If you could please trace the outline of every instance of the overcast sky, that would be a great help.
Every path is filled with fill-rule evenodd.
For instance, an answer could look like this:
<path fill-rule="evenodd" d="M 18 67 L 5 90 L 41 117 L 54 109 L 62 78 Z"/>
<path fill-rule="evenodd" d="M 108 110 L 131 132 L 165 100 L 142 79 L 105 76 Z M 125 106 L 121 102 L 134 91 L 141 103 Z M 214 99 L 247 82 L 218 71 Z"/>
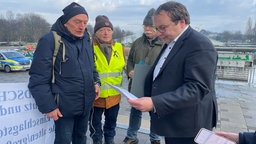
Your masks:
<path fill-rule="evenodd" d="M 238 31 L 245 32 L 247 21 L 250 16 L 253 20 L 254 25 L 256 18 L 256 0 L 176 0 L 179 2 L 183 3 L 187 8 L 190 14 L 191 20 L 191 26 L 195 28 L 209 30 L 215 32 L 223 32 L 224 30 L 233 31 L 233 32 Z M 104 14 L 109 17 L 110 20 L 114 26 L 120 26 L 121 29 L 134 30 L 138 31 L 138 28 L 142 28 L 142 23 L 145 16 L 147 12 L 150 8 L 157 8 L 161 4 L 168 0 L 76 0 L 74 1 L 78 3 L 85 7 L 89 15 L 89 23 L 94 26 L 95 16 Z M 33 13 L 41 15 L 44 18 L 52 25 L 58 17 L 62 15 L 62 9 L 69 4 L 74 0 L 0 0 L 0 15 L 5 16 L 7 11 L 11 11 L 15 14 Z"/>

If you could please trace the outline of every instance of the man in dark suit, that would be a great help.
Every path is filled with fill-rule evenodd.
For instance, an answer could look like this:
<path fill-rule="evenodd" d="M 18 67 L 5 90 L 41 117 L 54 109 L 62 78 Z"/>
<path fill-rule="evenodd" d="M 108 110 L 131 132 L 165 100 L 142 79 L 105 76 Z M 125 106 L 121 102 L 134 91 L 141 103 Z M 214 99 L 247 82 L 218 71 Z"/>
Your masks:
<path fill-rule="evenodd" d="M 137 109 L 145 112 L 149 110 L 151 118 L 151 127 L 152 131 L 159 135 L 164 136 L 166 144 L 193 144 L 196 135 L 200 128 L 204 128 L 211 129 L 216 126 L 217 116 L 217 105 L 215 91 L 215 72 L 217 60 L 217 53 L 210 40 L 189 26 L 190 22 L 189 14 L 185 6 L 179 3 L 173 1 L 169 1 L 159 6 L 154 15 L 154 25 L 159 33 L 159 35 L 164 41 L 166 43 L 148 75 L 145 82 L 145 97 L 134 100 L 127 99 L 130 105 Z"/>

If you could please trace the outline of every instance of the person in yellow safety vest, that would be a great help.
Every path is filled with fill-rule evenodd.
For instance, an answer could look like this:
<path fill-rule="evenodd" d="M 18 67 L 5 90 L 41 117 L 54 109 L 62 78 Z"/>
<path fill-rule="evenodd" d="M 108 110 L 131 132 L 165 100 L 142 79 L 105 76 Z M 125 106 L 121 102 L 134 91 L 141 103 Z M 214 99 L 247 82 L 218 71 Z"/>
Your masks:
<path fill-rule="evenodd" d="M 93 46 L 94 44 L 94 57 L 96 70 L 99 74 L 100 79 L 101 83 L 101 87 L 100 98 L 96 99 L 94 103 L 93 109 L 91 110 L 90 121 L 90 135 L 93 140 L 93 144 L 103 144 L 102 140 L 104 135 L 105 144 L 114 144 L 114 137 L 116 133 L 115 130 L 119 108 L 119 104 L 121 99 L 121 94 L 109 86 L 107 83 L 120 87 L 122 82 L 122 73 L 125 66 L 125 60 L 124 51 L 121 43 L 114 42 L 112 38 L 113 32 L 113 26 L 106 15 L 100 15 L 96 17 L 96 19 L 93 38 L 94 40 Z M 105 122 L 102 131 L 102 116 L 103 112 L 105 117 Z"/>

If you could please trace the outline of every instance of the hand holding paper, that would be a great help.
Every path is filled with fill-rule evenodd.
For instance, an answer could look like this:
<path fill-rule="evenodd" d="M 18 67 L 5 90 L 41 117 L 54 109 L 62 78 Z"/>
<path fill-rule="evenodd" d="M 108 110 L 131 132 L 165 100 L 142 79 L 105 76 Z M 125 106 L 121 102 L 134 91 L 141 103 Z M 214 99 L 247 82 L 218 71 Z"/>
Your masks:
<path fill-rule="evenodd" d="M 133 107 L 136 109 L 141 111 L 144 112 L 152 111 L 154 107 L 151 97 L 141 97 L 143 98 L 139 98 L 135 100 L 132 100 L 128 99 L 128 103 Z"/>
<path fill-rule="evenodd" d="M 115 86 L 111 84 L 107 83 L 110 86 L 119 92 L 124 96 L 128 98 L 128 101 L 131 106 L 143 112 L 149 111 L 153 110 L 153 103 L 151 97 L 146 97 L 138 98 L 134 95 L 125 89 Z"/>
<path fill-rule="evenodd" d="M 235 142 L 233 142 L 225 138 L 215 134 L 215 133 L 211 131 L 204 128 L 202 128 L 198 133 L 195 139 L 195 142 L 199 144 L 235 144 Z"/>

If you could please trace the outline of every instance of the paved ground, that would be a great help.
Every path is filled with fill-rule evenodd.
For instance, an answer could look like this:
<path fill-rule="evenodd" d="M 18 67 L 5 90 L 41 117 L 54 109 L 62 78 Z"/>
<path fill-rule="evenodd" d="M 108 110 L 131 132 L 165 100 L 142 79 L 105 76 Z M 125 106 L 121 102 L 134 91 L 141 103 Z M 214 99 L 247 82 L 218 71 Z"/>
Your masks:
<path fill-rule="evenodd" d="M 246 83 L 232 82 L 217 80 L 216 83 L 216 87 L 217 99 L 219 108 L 219 112 L 218 127 L 213 131 L 228 131 L 232 132 L 251 131 L 256 131 L 256 90 L 254 86 L 249 87 Z M 126 134 L 126 130 L 128 125 L 130 109 L 130 107 L 127 103 L 124 97 L 121 102 L 121 107 L 119 112 L 118 121 L 118 126 L 116 129 L 117 134 L 115 138 L 116 143 L 121 144 Z M 9 83 L 28 82 L 28 76 L 27 72 L 19 72 L 5 73 L 0 71 L 0 83 Z M 150 144 L 148 135 L 149 129 L 149 117 L 147 112 L 143 114 L 142 126 L 139 132 L 138 137 L 140 141 L 140 144 Z M 124 82 L 124 87 L 127 87 L 127 82 Z M 89 144 L 91 143 L 90 138 L 89 139 Z M 164 144 L 163 140 L 161 143 Z"/>

